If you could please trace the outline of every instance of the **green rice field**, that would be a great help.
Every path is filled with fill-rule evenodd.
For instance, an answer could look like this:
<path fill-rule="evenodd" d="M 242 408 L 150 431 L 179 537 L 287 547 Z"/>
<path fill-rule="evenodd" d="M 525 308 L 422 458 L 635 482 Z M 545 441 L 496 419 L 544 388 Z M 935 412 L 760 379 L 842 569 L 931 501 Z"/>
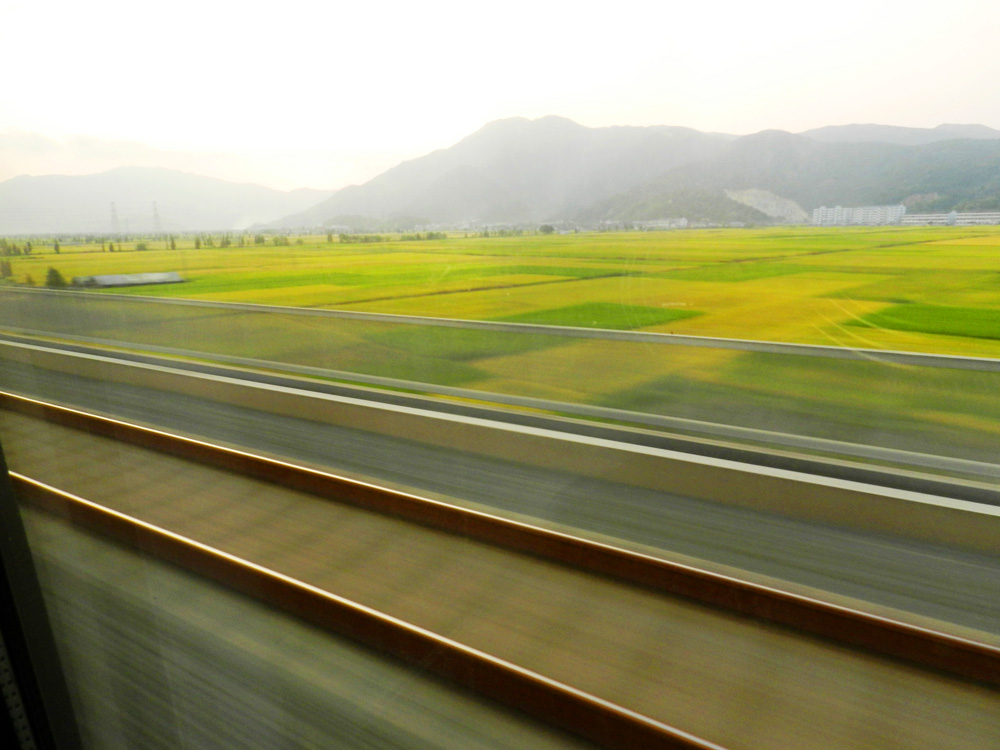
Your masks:
<path fill-rule="evenodd" d="M 904 304 L 893 306 L 851 322 L 854 325 L 948 336 L 955 336 L 988 339 L 1000 339 L 1000 311 L 983 308 L 973 308 L 918 304 Z"/>
<path fill-rule="evenodd" d="M 941 228 L 773 229 L 579 234 L 490 238 L 454 235 L 438 240 L 341 245 L 316 236 L 282 247 L 194 248 L 192 240 L 181 240 L 173 252 L 154 240 L 146 251 L 101 252 L 100 246 L 63 246 L 58 256 L 41 244 L 31 256 L 10 258 L 14 282 L 43 279 L 51 266 L 66 276 L 163 271 L 179 271 L 186 283 L 113 290 L 112 295 L 178 297 L 453 318 L 659 332 L 1000 358 L 1000 227 Z M 0 293 L 0 312 L 5 325 L 149 345 L 304 365 L 423 383 L 625 409 L 993 460 L 1000 434 L 1000 375 L 891 365 L 872 355 L 862 362 L 363 321 L 117 303 L 84 291 L 69 294 L 59 310 L 35 296 L 30 309 Z"/>
<path fill-rule="evenodd" d="M 66 276 L 177 270 L 186 280 L 185 284 L 112 290 L 114 294 L 164 296 L 485 320 L 500 320 L 676 332 L 686 334 L 1000 357 L 1000 345 L 990 316 L 1000 309 L 1000 229 L 993 227 L 934 228 L 764 229 L 470 237 L 454 234 L 443 240 L 343 244 L 320 237 L 300 237 L 302 244 L 195 249 L 193 239 L 180 239 L 174 252 L 161 240 L 146 241 L 147 251 L 135 251 L 135 243 L 119 244 L 119 252 L 101 252 L 101 245 L 63 245 L 57 256 L 49 246 L 37 243 L 32 256 L 11 258 L 12 282 L 43 283 L 49 266 Z"/>

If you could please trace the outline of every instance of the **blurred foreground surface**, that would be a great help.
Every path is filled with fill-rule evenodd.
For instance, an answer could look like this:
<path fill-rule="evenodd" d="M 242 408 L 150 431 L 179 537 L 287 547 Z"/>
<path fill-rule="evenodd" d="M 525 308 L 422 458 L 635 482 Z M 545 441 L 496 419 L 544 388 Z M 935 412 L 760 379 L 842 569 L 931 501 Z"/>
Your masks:
<path fill-rule="evenodd" d="M 368 606 L 730 748 L 797 747 L 831 748 L 882 746 L 979 748 L 1000 733 L 1000 697 L 996 691 L 721 611 L 377 514 L 82 433 L 75 444 L 65 428 L 51 427 L 42 432 L 62 452 L 29 451 L 34 472 L 74 492 Z M 119 468 L 111 482 L 104 473 L 110 465 Z M 12 466 L 19 468 L 23 458 L 13 455 Z M 239 624 L 226 632 L 239 638 Z"/>
<path fill-rule="evenodd" d="M 355 645 L 298 622 L 266 606 L 74 528 L 42 512 L 27 510 L 24 515 L 87 748 L 206 749 L 307 747 L 364 749 L 381 748 L 581 748 L 590 746 Z"/>

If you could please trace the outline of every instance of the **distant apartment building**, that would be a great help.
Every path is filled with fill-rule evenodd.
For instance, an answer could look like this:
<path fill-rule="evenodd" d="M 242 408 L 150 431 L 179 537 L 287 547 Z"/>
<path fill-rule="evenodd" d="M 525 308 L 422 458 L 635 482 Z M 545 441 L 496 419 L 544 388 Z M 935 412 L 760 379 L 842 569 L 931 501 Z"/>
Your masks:
<path fill-rule="evenodd" d="M 948 213 L 918 214 L 907 215 L 901 222 L 905 225 L 938 225 L 959 226 L 982 225 L 1000 225 L 1000 212 L 953 212 Z"/>
<path fill-rule="evenodd" d="M 813 210 L 812 225 L 817 226 L 846 226 L 850 225 L 867 226 L 902 224 L 906 210 L 904 205 L 884 205 L 879 206 L 845 207 L 838 206 L 831 208 L 823 206 Z"/>

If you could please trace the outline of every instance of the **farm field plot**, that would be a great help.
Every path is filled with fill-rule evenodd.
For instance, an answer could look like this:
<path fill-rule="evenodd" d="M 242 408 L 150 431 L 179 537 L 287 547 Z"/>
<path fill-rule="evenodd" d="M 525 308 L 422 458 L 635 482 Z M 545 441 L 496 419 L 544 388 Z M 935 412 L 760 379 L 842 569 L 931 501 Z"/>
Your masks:
<path fill-rule="evenodd" d="M 853 325 L 878 327 L 898 330 L 986 339 L 1000 339 L 1000 316 L 995 311 L 983 308 L 954 307 L 937 305 L 905 304 L 891 307 L 869 315 L 852 322 Z"/>
<path fill-rule="evenodd" d="M 583 304 L 628 305 L 692 312 L 698 315 L 668 316 L 668 328 L 676 333 L 829 344 L 843 340 L 843 327 L 859 316 L 895 305 L 911 303 L 1000 310 L 1000 230 L 992 227 L 935 228 L 804 228 L 469 237 L 453 235 L 445 239 L 344 244 L 306 236 L 287 246 L 195 247 L 189 238 L 170 251 L 165 240 L 145 242 L 148 250 L 137 253 L 134 242 L 118 246 L 119 252 L 101 252 L 101 245 L 64 246 L 59 256 L 43 245 L 30 256 L 11 260 L 13 282 L 30 276 L 39 284 L 50 266 L 66 276 L 176 270 L 188 281 L 183 284 L 110 290 L 116 294 L 162 296 L 474 319 L 543 319 L 549 311 Z M 970 346 L 983 347 L 983 356 L 997 355 L 1000 349 L 987 341 L 954 341 L 963 335 L 950 330 L 930 338 L 896 337 L 899 348 L 968 354 Z M 644 327 L 664 328 L 647 315 Z"/>
<path fill-rule="evenodd" d="M 113 294 L 192 298 L 474 320 L 522 322 L 1000 358 L 1000 230 L 994 227 L 725 230 L 482 237 L 344 244 L 313 237 L 282 247 L 195 248 L 189 239 L 176 248 L 101 252 L 99 246 L 64 246 L 59 256 L 41 247 L 29 257 L 12 259 L 14 281 L 27 273 L 40 280 L 51 265 L 67 276 L 178 270 L 187 283 L 115 290 Z M 67 295 L 62 307 L 2 298 L 2 320 L 13 326 L 329 369 L 435 385 L 599 405 L 848 440 L 990 459 L 1000 431 L 1000 376 L 888 365 L 874 356 L 868 362 L 835 362 L 797 357 L 417 325 L 135 304 L 83 293 Z"/>

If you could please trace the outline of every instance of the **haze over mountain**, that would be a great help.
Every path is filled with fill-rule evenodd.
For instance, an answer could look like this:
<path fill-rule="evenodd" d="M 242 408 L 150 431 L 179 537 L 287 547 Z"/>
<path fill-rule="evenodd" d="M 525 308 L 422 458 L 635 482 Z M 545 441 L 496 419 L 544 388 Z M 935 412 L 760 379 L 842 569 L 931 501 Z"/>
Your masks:
<path fill-rule="evenodd" d="M 111 202 L 115 203 L 121 232 L 146 233 L 154 231 L 154 200 L 162 231 L 232 230 L 271 220 L 307 207 L 329 196 L 333 192 L 306 189 L 284 192 L 256 185 L 240 184 L 161 168 L 123 167 L 98 174 L 79 176 L 20 176 L 0 183 L 0 234 L 75 233 L 110 234 L 112 230 Z"/>
<path fill-rule="evenodd" d="M 1000 139 L 1000 131 L 983 125 L 973 124 L 941 124 L 934 128 L 916 128 L 870 124 L 851 124 L 840 126 L 828 126 L 802 132 L 798 134 L 822 142 L 877 142 L 904 145 L 922 145 L 939 141 L 963 138 L 982 140 Z"/>
<path fill-rule="evenodd" d="M 765 221 L 769 217 L 730 198 L 741 191 L 756 190 L 793 202 L 807 212 L 818 206 L 904 204 L 910 212 L 1000 210 L 1000 140 L 947 140 L 919 146 L 906 146 L 869 142 L 826 143 L 779 131 L 767 131 L 738 139 L 716 156 L 695 164 L 682 166 L 586 209 L 578 218 L 589 220 L 636 220 L 678 215 L 701 221 Z"/>
<path fill-rule="evenodd" d="M 425 217 L 429 223 L 481 222 L 530 223 L 568 216 L 586 206 L 654 177 L 671 168 L 710 157 L 726 146 L 735 136 L 701 132 L 677 126 L 587 128 L 564 118 L 551 116 L 533 120 L 514 118 L 492 122 L 452 147 L 398 165 L 361 186 L 350 186 L 305 212 L 280 219 L 278 226 L 312 226 L 338 223 L 338 217 L 359 216 L 382 218 L 397 216 Z"/>
<path fill-rule="evenodd" d="M 569 220 L 586 224 L 687 217 L 690 221 L 771 223 L 808 221 L 810 211 L 817 206 L 905 203 L 911 211 L 985 210 L 1000 208 L 1000 132 L 980 125 L 944 125 L 931 129 L 870 125 L 833 126 L 798 135 L 773 130 L 740 137 L 673 127 L 586 128 L 563 118 L 547 117 L 532 121 L 518 118 L 493 122 L 453 146 L 401 164 L 363 185 L 346 188 L 308 210 L 273 222 L 274 227 L 361 226 L 404 216 L 407 221 L 455 225 L 465 222 L 523 224 Z"/>
<path fill-rule="evenodd" d="M 910 211 L 1000 210 L 1000 132 L 981 125 L 943 125 L 930 129 L 869 125 L 831 126 L 796 135 L 781 131 L 765 131 L 743 137 L 668 126 L 587 128 L 564 118 L 551 116 L 533 120 L 514 118 L 491 123 L 452 146 L 397 165 L 366 183 L 333 192 L 309 190 L 282 192 L 254 185 L 238 184 L 163 169 L 123 168 L 85 177 L 18 177 L 0 184 L 0 234 L 112 232 L 111 201 L 115 202 L 121 232 L 144 233 L 154 230 L 153 201 L 164 232 L 254 228 L 289 229 L 409 229 L 422 223 L 452 226 L 492 224 L 535 225 L 566 220 L 589 226 L 599 223 L 682 218 L 697 222 L 801 223 L 819 206 L 905 203 Z"/>

